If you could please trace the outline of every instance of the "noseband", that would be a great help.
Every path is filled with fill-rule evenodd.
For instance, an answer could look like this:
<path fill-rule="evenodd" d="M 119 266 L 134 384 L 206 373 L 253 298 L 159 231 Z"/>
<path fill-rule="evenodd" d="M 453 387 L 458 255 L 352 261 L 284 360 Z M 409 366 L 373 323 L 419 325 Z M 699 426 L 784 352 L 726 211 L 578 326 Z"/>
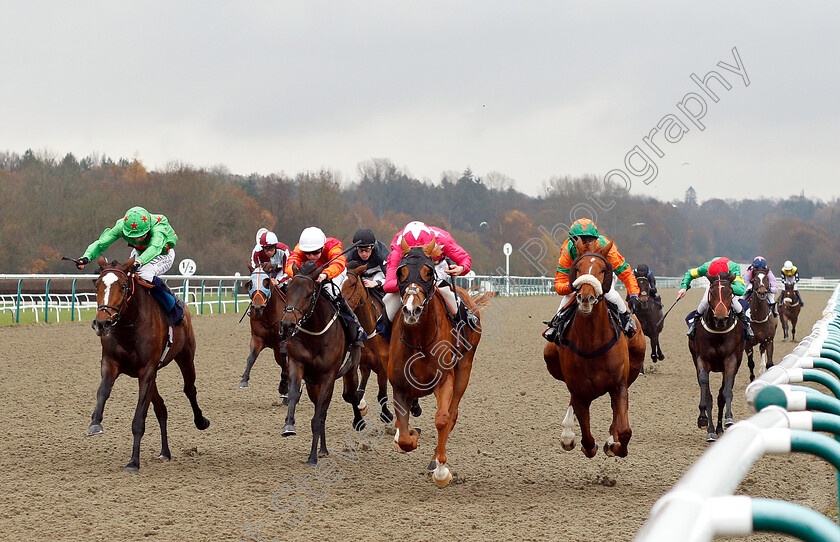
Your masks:
<path fill-rule="evenodd" d="M 314 279 L 306 275 L 296 275 L 296 278 L 303 278 L 313 283 L 313 296 L 312 294 L 310 305 L 306 313 L 292 305 L 287 305 L 283 312 L 284 317 L 287 313 L 292 314 L 295 319 L 295 328 L 289 336 L 294 336 L 301 327 L 313 314 L 322 288 L 321 289 Z M 297 318 L 295 313 L 300 313 L 301 317 Z"/>
<path fill-rule="evenodd" d="M 126 274 L 123 270 L 115 268 L 110 268 L 102 271 L 100 275 L 100 281 L 104 272 L 114 272 L 123 275 L 125 281 L 120 287 L 124 292 L 122 301 L 119 307 L 105 304 L 97 306 L 97 312 L 105 312 L 108 316 L 108 321 L 112 325 L 116 325 L 122 315 L 122 311 L 134 293 L 134 274 Z"/>
<path fill-rule="evenodd" d="M 598 253 L 586 253 L 579 256 L 576 262 L 580 262 L 584 257 L 594 257 L 600 259 L 604 264 L 604 271 L 608 270 L 611 272 L 609 263 L 605 257 Z M 606 293 L 604 286 L 603 280 L 600 280 L 601 288 L 601 294 L 597 296 L 592 304 L 596 304 L 603 299 Z M 580 286 L 575 286 L 572 283 L 572 287 L 576 293 L 580 290 Z M 575 281 L 576 282 L 578 277 L 577 272 L 577 267 L 578 263 L 575 263 L 576 276 Z M 584 275 L 595 276 L 588 273 Z"/>

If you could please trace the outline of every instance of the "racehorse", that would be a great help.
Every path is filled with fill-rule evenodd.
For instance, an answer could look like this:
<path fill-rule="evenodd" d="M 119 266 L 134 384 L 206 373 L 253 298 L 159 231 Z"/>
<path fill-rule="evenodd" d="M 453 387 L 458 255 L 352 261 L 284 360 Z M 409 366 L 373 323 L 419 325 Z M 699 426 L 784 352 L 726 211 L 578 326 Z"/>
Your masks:
<path fill-rule="evenodd" d="M 358 407 L 361 398 L 357 393 L 359 355 L 353 356 L 342 366 L 347 346 L 346 335 L 339 321 L 339 310 L 327 299 L 323 289 L 333 285 L 316 282 L 323 268 L 317 266 L 316 262 L 307 261 L 300 268 L 293 264 L 294 275 L 287 287 L 287 301 L 281 321 L 287 344 L 290 388 L 288 410 L 281 436 L 295 435 L 295 409 L 301 396 L 301 379 L 305 380 L 308 396 L 315 406 L 315 412 L 311 421 L 312 437 L 311 451 L 306 464 L 312 466 L 317 464 L 318 455 L 328 455 L 325 436 L 325 424 L 327 411 L 333 395 L 334 381 L 343 376 L 343 399 L 352 406 L 354 415 L 353 429 L 361 430 L 366 426 Z M 319 436 L 321 445 L 317 451 Z"/>
<path fill-rule="evenodd" d="M 650 356 L 653 363 L 665 359 L 659 340 L 659 336 L 663 329 L 664 325 L 662 318 L 663 314 L 661 305 L 650 294 L 650 283 L 647 277 L 636 277 L 640 290 L 639 297 L 638 295 L 640 307 L 635 313 L 640 323 L 643 334 L 650 339 L 651 348 L 651 352 Z"/>
<path fill-rule="evenodd" d="M 260 352 L 265 348 L 269 348 L 273 350 L 276 363 L 281 367 L 281 378 L 278 388 L 278 392 L 285 405 L 289 402 L 287 396 L 289 387 L 288 374 L 288 367 L 285 342 L 280 339 L 280 320 L 286 305 L 285 295 L 278 286 L 273 286 L 264 266 L 254 267 L 248 264 L 251 275 L 247 285 L 251 300 L 250 319 L 251 337 L 250 342 L 251 350 L 246 362 L 246 367 L 239 385 L 239 389 L 245 389 L 249 387 L 250 372 Z"/>
<path fill-rule="evenodd" d="M 167 431 L 167 410 L 156 386 L 156 374 L 174 359 L 181 371 L 184 381 L 184 391 L 192 407 L 196 427 L 201 431 L 211 425 L 197 404 L 195 381 L 194 355 L 196 344 L 189 311 L 185 308 L 183 324 L 169 328 L 166 323 L 164 310 L 132 270 L 135 259 L 131 259 L 123 264 L 100 257 L 97 261 L 102 271 L 96 281 L 97 311 L 91 326 L 100 339 L 102 347 L 101 370 L 102 379 L 97 392 L 97 401 L 87 433 L 90 436 L 103 433 L 102 422 L 104 407 L 117 377 L 122 373 L 137 378 L 139 383 L 139 396 L 132 424 L 134 440 L 131 458 L 124 471 L 138 473 L 140 464 L 139 455 L 149 404 L 152 404 L 161 429 L 161 451 L 158 459 L 171 460 Z"/>
<path fill-rule="evenodd" d="M 784 276 L 784 290 L 782 296 L 782 302 L 778 304 L 779 319 L 781 323 L 784 337 L 782 339 L 786 342 L 789 338 L 788 329 L 788 324 L 791 327 L 790 340 L 795 342 L 795 333 L 796 325 L 801 308 L 801 304 L 799 302 L 794 289 L 795 279 L 793 276 Z"/>
<path fill-rule="evenodd" d="M 371 371 L 377 374 L 378 389 L 377 401 L 380 406 L 380 418 L 383 423 L 390 424 L 393 420 L 393 415 L 388 408 L 387 403 L 387 367 L 389 344 L 387 340 L 375 330 L 377 320 L 384 311 L 384 306 L 382 301 L 368 291 L 364 284 L 362 273 L 368 268 L 365 264 L 354 268 L 347 270 L 347 278 L 342 286 L 342 295 L 356 314 L 368 337 L 361 352 L 359 369 L 361 374 L 359 389 L 362 399 L 360 403 L 360 410 L 364 416 L 367 409 L 364 399 L 364 393 Z"/>
<path fill-rule="evenodd" d="M 753 353 L 754 346 L 758 345 L 761 358 L 765 370 L 773 366 L 774 339 L 777 328 L 777 321 L 770 307 L 768 299 L 770 295 L 768 271 L 760 269 L 754 269 L 751 281 L 752 291 L 750 298 L 750 311 L 751 325 L 754 335 L 754 339 L 746 341 L 745 345 L 751 382 L 755 379 Z"/>
<path fill-rule="evenodd" d="M 447 465 L 446 442 L 458 418 L 458 407 L 468 384 L 474 355 L 481 336 L 480 323 L 474 327 L 461 323 L 455 325 L 448 315 L 457 311 L 456 307 L 447 308 L 447 302 L 438 290 L 434 260 L 441 256 L 441 248 L 433 241 L 422 247 L 410 248 L 404 240 L 401 245 L 403 255 L 397 270 L 397 276 L 402 306 L 400 315 L 395 317 L 389 351 L 388 376 L 393 388 L 396 419 L 395 449 L 399 452 L 408 452 L 416 449 L 420 431 L 408 428 L 409 414 L 408 407 L 414 399 L 434 393 L 437 400 L 435 419 L 438 439 L 433 458 L 427 467 L 437 487 L 446 487 L 453 477 Z M 462 288 L 456 288 L 468 310 L 480 318 L 479 309 L 488 303 L 488 298 L 482 295 L 474 301 Z"/>
<path fill-rule="evenodd" d="M 734 381 L 742 360 L 744 351 L 743 328 L 731 305 L 733 301 L 731 284 L 735 277 L 731 274 L 723 272 L 712 278 L 708 294 L 709 309 L 701 316 L 695 316 L 701 319 L 697 327 L 695 339 L 689 339 L 689 347 L 696 369 L 700 391 L 699 416 L 697 422 L 699 428 L 707 428 L 706 442 L 712 442 L 728 427 L 734 423 L 731 407 Z M 713 403 L 710 387 L 710 372 L 722 372 L 722 382 L 718 397 L 718 422 L 716 428 L 713 422 Z M 723 420 L 724 408 L 726 416 Z"/>
<path fill-rule="evenodd" d="M 606 455 L 624 457 L 628 454 L 628 444 L 632 434 L 628 418 L 628 388 L 637 378 L 644 362 L 646 342 L 643 334 L 638 332 L 628 339 L 621 331 L 617 321 L 610 314 L 604 294 L 611 289 L 613 282 L 613 269 L 606 257 L 613 245 L 612 240 L 605 246 L 597 247 L 597 241 L 587 244 L 577 240 L 575 247 L 580 255 L 571 266 L 569 280 L 577 293 L 568 306 L 576 305 L 565 337 L 557 336 L 560 345 L 553 342 L 545 344 L 543 356 L 549 373 L 555 378 L 565 382 L 571 397 L 569 407 L 562 422 L 561 445 L 567 451 L 575 447 L 574 418 L 578 419 L 581 429 L 581 448 L 586 457 L 593 458 L 598 448 L 590 429 L 590 406 L 593 400 L 609 392 L 613 414 L 608 438 L 603 448 Z"/>

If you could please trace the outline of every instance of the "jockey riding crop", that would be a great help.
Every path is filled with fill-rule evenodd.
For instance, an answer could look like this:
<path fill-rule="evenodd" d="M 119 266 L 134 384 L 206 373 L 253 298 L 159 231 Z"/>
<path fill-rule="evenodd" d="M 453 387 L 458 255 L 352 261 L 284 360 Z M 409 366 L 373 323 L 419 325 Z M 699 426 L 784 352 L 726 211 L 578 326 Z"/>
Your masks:
<path fill-rule="evenodd" d="M 667 316 L 681 298 L 678 297 L 674 302 L 672 305 L 668 310 L 657 323 L 657 327 L 662 324 Z"/>

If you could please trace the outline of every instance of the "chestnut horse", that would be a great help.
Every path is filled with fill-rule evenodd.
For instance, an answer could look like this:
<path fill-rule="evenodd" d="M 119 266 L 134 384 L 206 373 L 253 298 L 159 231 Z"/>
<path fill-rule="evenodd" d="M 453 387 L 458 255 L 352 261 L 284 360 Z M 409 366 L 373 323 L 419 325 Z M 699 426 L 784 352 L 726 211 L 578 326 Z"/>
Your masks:
<path fill-rule="evenodd" d="M 777 328 L 777 321 L 769 305 L 768 296 L 772 295 L 769 286 L 769 275 L 766 269 L 754 268 L 751 281 L 752 291 L 750 298 L 750 310 L 751 326 L 755 338 L 744 343 L 748 360 L 749 376 L 751 383 L 755 377 L 754 370 L 755 364 L 753 359 L 754 351 L 754 346 L 758 345 L 762 364 L 765 370 L 773 366 L 774 339 Z"/>
<path fill-rule="evenodd" d="M 401 260 L 397 272 L 402 307 L 400 316 L 395 317 L 389 351 L 388 376 L 393 388 L 396 419 L 395 449 L 399 452 L 409 452 L 417 448 L 419 429 L 409 429 L 409 406 L 415 399 L 434 393 L 437 400 L 435 419 L 438 439 L 433 458 L 427 467 L 437 487 L 446 487 L 453 477 L 447 465 L 446 443 L 458 417 L 458 407 L 468 384 L 474 355 L 481 336 L 480 323 L 475 327 L 451 323 L 444 298 L 438 291 L 434 260 L 441 256 L 441 249 L 432 240 L 427 246 L 410 248 L 403 239 Z M 479 308 L 487 304 L 489 298 L 482 296 L 473 301 L 462 288 L 457 288 L 468 310 L 480 318 Z"/>
<path fill-rule="evenodd" d="M 666 356 L 662 353 L 659 336 L 664 327 L 662 307 L 650 294 L 650 283 L 647 277 L 636 277 L 639 287 L 640 292 L 638 296 L 640 307 L 635 313 L 640 323 L 643 334 L 650 339 L 651 349 L 650 360 L 654 363 L 660 360 L 664 360 Z"/>
<path fill-rule="evenodd" d="M 791 276 L 783 276 L 784 282 L 784 289 L 782 295 L 782 302 L 778 303 L 779 319 L 781 323 L 783 332 L 783 341 L 790 340 L 795 342 L 795 331 L 801 307 L 794 289 L 795 282 L 795 278 Z M 789 324 L 791 328 L 791 332 L 789 337 L 788 328 Z"/>
<path fill-rule="evenodd" d="M 280 337 L 280 320 L 286 305 L 285 295 L 278 286 L 273 286 L 265 267 L 271 264 L 266 264 L 255 268 L 249 263 L 250 280 L 246 282 L 251 300 L 250 317 L 251 336 L 250 341 L 251 350 L 246 362 L 246 366 L 238 388 L 246 390 L 249 386 L 250 372 L 259 354 L 265 348 L 272 349 L 276 363 L 281 367 L 281 377 L 278 390 L 281 399 L 287 404 L 289 384 L 288 379 L 288 367 L 285 342 Z"/>
<path fill-rule="evenodd" d="M 612 240 L 605 246 L 599 246 L 597 241 L 587 244 L 578 241 L 575 245 L 580 256 L 571 265 L 569 280 L 577 293 L 571 303 L 576 305 L 566 338 L 557 336 L 561 344 L 547 343 L 544 349 L 544 358 L 549 373 L 555 378 L 565 382 L 570 395 L 570 405 L 562 422 L 561 445 L 567 451 L 575 447 L 574 418 L 578 419 L 581 430 L 581 448 L 588 459 L 594 457 L 598 448 L 590 429 L 590 406 L 593 400 L 609 392 L 613 414 L 608 437 L 603 449 L 608 456 L 626 457 L 628 450 L 628 444 L 632 434 L 628 418 L 628 388 L 638 377 L 644 362 L 646 345 L 645 336 L 638 331 L 629 339 L 622 333 L 617 322 L 610 315 L 604 294 L 611 289 L 613 282 L 613 269 L 606 257 L 613 245 Z"/>
<path fill-rule="evenodd" d="M 354 415 L 353 427 L 358 430 L 363 429 L 365 423 L 358 407 L 361 397 L 357 395 L 358 381 L 358 355 L 342 366 L 347 346 L 345 331 L 339 321 L 339 312 L 322 290 L 333 285 L 316 282 L 324 267 L 317 267 L 316 262 L 307 261 L 300 268 L 293 264 L 294 275 L 287 285 L 287 303 L 281 321 L 287 345 L 290 387 L 288 409 L 282 436 L 296 435 L 295 422 L 295 410 L 301 395 L 301 379 L 305 380 L 308 396 L 315 406 L 315 412 L 311 421 L 312 439 L 311 450 L 306 465 L 316 466 L 318 455 L 328 455 L 325 436 L 325 423 L 328 408 L 332 398 L 335 380 L 344 377 L 342 398 L 352 406 Z M 316 450 L 319 438 L 321 443 L 320 450 Z"/>
<path fill-rule="evenodd" d="M 124 471 L 138 473 L 140 464 L 139 456 L 141 439 L 144 434 L 148 406 L 152 404 L 161 429 L 161 451 L 158 459 L 171 460 L 167 431 L 167 410 L 156 386 L 156 374 L 174 359 L 181 371 L 184 382 L 184 391 L 192 407 L 196 427 L 201 431 L 211 425 L 197 404 L 195 381 L 194 355 L 196 344 L 189 311 L 185 308 L 183 324 L 172 327 L 171 345 L 167 340 L 169 330 L 163 309 L 131 269 L 135 263 L 133 258 L 122 264 L 114 261 L 109 264 L 103 256 L 96 260 L 102 271 L 95 282 L 98 308 L 91 327 L 100 338 L 102 347 L 101 370 L 102 379 L 97 394 L 97 401 L 87 433 L 89 436 L 103 433 L 102 422 L 104 407 L 117 377 L 122 374 L 137 378 L 139 383 L 139 397 L 132 424 L 134 440 L 131 458 Z"/>
<path fill-rule="evenodd" d="M 368 337 L 361 352 L 359 365 L 361 376 L 359 391 L 362 398 L 360 404 L 360 410 L 365 416 L 367 407 L 364 398 L 364 392 L 372 370 L 377 375 L 378 389 L 377 401 L 380 407 L 380 418 L 383 423 L 390 424 L 394 418 L 387 405 L 388 400 L 387 391 L 387 366 L 389 343 L 375 329 L 377 320 L 384 311 L 384 305 L 376 296 L 372 295 L 364 284 L 362 275 L 367 267 L 366 264 L 347 270 L 347 278 L 342 286 L 342 295 L 356 314 Z"/>
<path fill-rule="evenodd" d="M 731 284 L 735 277 L 729 273 L 723 272 L 712 278 L 708 294 L 709 309 L 702 315 L 695 316 L 700 320 L 694 341 L 689 338 L 689 347 L 696 369 L 700 392 L 698 428 L 707 428 L 706 442 L 714 442 L 725 429 L 734 423 L 731 407 L 735 377 L 740 366 L 744 351 L 743 328 L 731 305 L 733 301 L 733 293 Z M 710 372 L 722 372 L 722 382 L 718 397 L 718 422 L 716 428 L 713 422 L 713 403 L 710 387 Z M 722 418 L 725 410 L 726 419 Z"/>

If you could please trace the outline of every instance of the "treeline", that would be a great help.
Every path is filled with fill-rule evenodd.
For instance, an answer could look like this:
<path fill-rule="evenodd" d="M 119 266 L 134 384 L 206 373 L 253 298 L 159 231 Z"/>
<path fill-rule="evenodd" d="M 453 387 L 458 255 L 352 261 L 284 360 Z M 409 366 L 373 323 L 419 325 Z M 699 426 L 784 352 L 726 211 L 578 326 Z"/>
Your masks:
<path fill-rule="evenodd" d="M 72 153 L 60 158 L 28 151 L 22 155 L 0 152 L 0 235 L 5 249 L 0 257 L 0 273 L 60 273 L 72 271 L 72 265 L 59 259 L 63 255 L 76 257 L 127 209 L 135 204 L 166 215 L 178 234 L 177 259 L 194 258 L 200 274 L 230 274 L 243 271 L 258 227 L 272 228 L 285 243 L 293 247 L 302 228 L 315 224 L 347 244 L 358 227 L 371 227 L 386 244 L 407 221 L 418 219 L 448 229 L 472 256 L 476 273 L 495 273 L 504 269 L 503 243 L 512 243 L 511 273 L 519 275 L 553 274 L 566 229 L 575 217 L 592 216 L 606 236 L 613 237 L 630 264 L 648 263 L 658 274 L 676 275 L 718 254 L 743 262 L 761 254 L 777 269 L 789 258 L 808 276 L 838 277 L 840 266 L 840 200 L 824 202 L 796 196 L 783 200 L 708 200 L 699 205 L 695 189 L 690 189 L 683 200 L 667 202 L 620 193 L 593 177 L 576 178 L 556 177 L 544 183 L 539 197 L 531 197 L 517 191 L 513 180 L 495 171 L 480 178 L 469 169 L 459 173 L 444 172 L 438 183 L 419 181 L 384 158 L 359 163 L 357 178 L 347 181 L 330 170 L 285 174 L 240 176 L 220 168 L 208 170 L 173 162 L 162 171 L 147 171 L 140 161 L 92 155 L 79 160 Z M 105 255 L 124 260 L 129 249 L 115 245 Z"/>

